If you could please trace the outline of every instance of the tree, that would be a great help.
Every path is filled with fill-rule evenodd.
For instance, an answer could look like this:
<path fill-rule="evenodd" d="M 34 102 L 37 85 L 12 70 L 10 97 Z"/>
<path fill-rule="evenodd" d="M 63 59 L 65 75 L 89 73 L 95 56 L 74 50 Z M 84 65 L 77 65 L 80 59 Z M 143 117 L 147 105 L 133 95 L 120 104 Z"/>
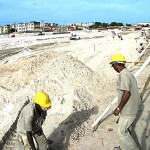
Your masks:
<path fill-rule="evenodd" d="M 112 22 L 111 21 L 110 26 L 117 26 L 117 23 L 116 22 Z"/>
<path fill-rule="evenodd" d="M 131 24 L 126 24 L 126 26 L 131 26 Z"/>
<path fill-rule="evenodd" d="M 102 26 L 102 23 L 100 22 L 95 22 L 95 26 L 100 27 Z"/>
<path fill-rule="evenodd" d="M 113 22 L 109 25 L 112 26 L 123 26 L 123 24 L 121 23 Z"/>
<path fill-rule="evenodd" d="M 146 24 L 145 27 L 149 27 L 149 24 Z"/>
<path fill-rule="evenodd" d="M 110 25 L 107 23 L 102 23 L 102 27 L 106 28 L 106 27 Z"/>
<path fill-rule="evenodd" d="M 12 33 L 16 31 L 14 28 L 12 28 L 8 30 L 8 33 Z"/>

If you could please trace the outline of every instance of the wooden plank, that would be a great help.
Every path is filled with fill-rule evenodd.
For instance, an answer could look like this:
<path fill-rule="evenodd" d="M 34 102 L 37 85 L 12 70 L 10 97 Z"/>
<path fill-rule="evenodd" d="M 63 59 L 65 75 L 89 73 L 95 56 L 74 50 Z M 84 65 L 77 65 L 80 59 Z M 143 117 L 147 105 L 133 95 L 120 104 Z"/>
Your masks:
<path fill-rule="evenodd" d="M 150 81 L 150 73 L 149 75 L 143 89 L 140 96 L 142 97 L 140 98 L 142 98 L 145 92 Z"/>
<path fill-rule="evenodd" d="M 142 61 L 135 61 L 134 63 L 137 64 L 140 63 L 145 63 Z M 132 63 L 134 62 L 126 62 L 127 63 Z"/>

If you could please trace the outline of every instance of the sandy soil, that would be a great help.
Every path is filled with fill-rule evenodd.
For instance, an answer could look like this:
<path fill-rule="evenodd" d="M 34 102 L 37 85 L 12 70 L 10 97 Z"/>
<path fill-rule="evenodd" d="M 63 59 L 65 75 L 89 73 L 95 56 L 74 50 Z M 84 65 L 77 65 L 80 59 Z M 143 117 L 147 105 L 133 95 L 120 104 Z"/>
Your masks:
<path fill-rule="evenodd" d="M 69 40 L 69 35 L 48 35 L 43 36 L 27 35 L 16 36 L 15 38 L 5 37 L 1 37 L 0 64 L 0 96 L 1 100 L 0 111 L 1 124 L 0 131 L 0 139 L 2 144 L 6 141 L 5 134 L 11 131 L 15 130 L 17 117 L 22 107 L 29 101 L 31 101 L 36 92 L 43 90 L 49 94 L 52 100 L 52 107 L 48 114 L 47 119 L 43 126 L 47 138 L 55 142 L 51 146 L 60 149 L 80 150 L 91 149 L 95 150 L 102 149 L 111 150 L 114 146 L 119 145 L 115 122 L 117 118 L 111 116 L 99 127 L 97 132 L 93 132 L 91 127 L 95 120 L 116 95 L 115 86 L 117 75 L 114 70 L 110 67 L 109 63 L 112 55 L 116 53 L 120 53 L 124 54 L 127 60 L 131 61 L 139 55 L 139 54 L 136 50 L 138 43 L 139 33 L 137 32 L 123 34 L 123 41 L 116 37 L 113 39 L 110 31 L 98 32 L 89 32 L 80 32 L 81 40 Z"/>

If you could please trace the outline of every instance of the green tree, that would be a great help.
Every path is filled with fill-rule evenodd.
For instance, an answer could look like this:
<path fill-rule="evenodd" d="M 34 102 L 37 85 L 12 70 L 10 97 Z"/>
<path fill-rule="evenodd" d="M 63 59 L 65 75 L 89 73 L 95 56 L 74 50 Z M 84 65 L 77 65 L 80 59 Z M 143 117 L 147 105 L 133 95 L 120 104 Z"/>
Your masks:
<path fill-rule="evenodd" d="M 116 22 L 112 22 L 111 21 L 110 26 L 117 26 L 117 23 Z"/>
<path fill-rule="evenodd" d="M 123 23 L 118 23 L 118 26 L 123 26 Z"/>
<path fill-rule="evenodd" d="M 149 27 L 149 24 L 146 24 L 145 27 Z"/>
<path fill-rule="evenodd" d="M 110 26 L 123 26 L 123 24 L 121 23 L 114 22 L 110 23 Z"/>
<path fill-rule="evenodd" d="M 97 27 L 101 27 L 102 25 L 102 23 L 100 22 L 95 22 L 95 26 Z"/>
<path fill-rule="evenodd" d="M 106 28 L 107 27 L 110 25 L 107 23 L 102 23 L 102 27 Z"/>
<path fill-rule="evenodd" d="M 126 24 L 126 26 L 131 26 L 131 24 Z"/>
<path fill-rule="evenodd" d="M 8 30 L 8 33 L 12 33 L 16 31 L 14 30 L 16 29 L 12 28 Z"/>

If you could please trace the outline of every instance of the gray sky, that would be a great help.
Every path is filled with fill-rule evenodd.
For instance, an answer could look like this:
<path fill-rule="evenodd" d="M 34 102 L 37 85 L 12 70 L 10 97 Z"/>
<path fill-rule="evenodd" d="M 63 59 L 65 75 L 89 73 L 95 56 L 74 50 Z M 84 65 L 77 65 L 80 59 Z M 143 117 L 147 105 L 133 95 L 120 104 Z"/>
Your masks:
<path fill-rule="evenodd" d="M 114 21 L 117 22 L 128 23 L 135 24 L 133 23 L 144 22 L 150 22 L 149 18 L 150 18 L 149 6 L 150 2 L 149 0 L 0 0 L 0 25 L 11 24 L 15 23 L 35 21 L 46 22 L 51 22 L 55 23 L 64 24 L 84 22 L 103 22 L 110 23 Z"/>

